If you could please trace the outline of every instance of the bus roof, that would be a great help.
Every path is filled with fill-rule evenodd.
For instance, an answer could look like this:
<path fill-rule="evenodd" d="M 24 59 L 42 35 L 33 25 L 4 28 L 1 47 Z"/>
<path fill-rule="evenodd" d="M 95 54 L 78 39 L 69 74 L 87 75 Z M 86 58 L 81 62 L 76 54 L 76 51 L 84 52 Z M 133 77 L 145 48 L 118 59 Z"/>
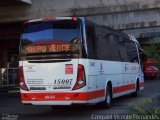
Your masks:
<path fill-rule="evenodd" d="M 75 20 L 76 21 L 78 19 L 84 19 L 84 17 L 55 17 L 51 18 L 52 17 L 48 18 L 44 18 L 36 19 L 25 21 L 25 23 L 39 22 L 43 21 L 47 21 L 60 20 Z"/>

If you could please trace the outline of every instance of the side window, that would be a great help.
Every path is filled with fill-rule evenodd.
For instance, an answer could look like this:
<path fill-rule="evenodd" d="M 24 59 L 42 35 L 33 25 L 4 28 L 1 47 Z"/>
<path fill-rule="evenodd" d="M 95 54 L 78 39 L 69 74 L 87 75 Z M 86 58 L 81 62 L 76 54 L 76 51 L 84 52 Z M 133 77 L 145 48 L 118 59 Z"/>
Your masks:
<path fill-rule="evenodd" d="M 90 59 L 94 59 L 96 55 L 95 54 L 96 49 L 95 51 L 96 47 L 95 49 L 95 28 L 91 26 L 87 26 L 86 28 L 87 36 L 87 44 L 88 52 L 88 56 Z"/>
<path fill-rule="evenodd" d="M 128 38 L 120 34 L 108 29 L 99 27 L 97 26 L 87 25 L 86 28 L 87 40 L 88 58 L 91 59 L 109 60 L 114 61 L 132 62 L 139 62 L 138 57 L 138 55 L 136 46 L 135 42 L 132 41 Z"/>
<path fill-rule="evenodd" d="M 137 62 L 138 64 L 138 61 L 139 63 L 137 50 L 135 42 L 131 41 L 127 41 L 125 45 L 126 47 L 127 54 L 130 61 L 131 62 Z"/>
<path fill-rule="evenodd" d="M 102 39 L 103 41 L 102 37 L 102 33 L 100 32 L 102 32 L 100 28 L 98 27 L 96 27 L 95 32 L 95 50 L 96 58 L 99 59 L 103 59 L 103 46 Z"/>
<path fill-rule="evenodd" d="M 110 60 L 111 58 L 111 51 L 109 38 L 107 34 L 108 34 L 108 30 L 103 28 L 97 27 L 96 28 L 96 39 L 95 46 L 97 49 L 96 50 L 97 58 L 103 60 Z"/>
<path fill-rule="evenodd" d="M 109 39 L 110 41 L 110 49 L 112 52 L 111 56 L 111 60 L 116 61 L 122 61 L 120 53 L 119 44 L 119 42 L 120 36 L 119 36 L 115 34 L 111 34 Z"/>
<path fill-rule="evenodd" d="M 97 54 L 97 58 L 100 59 L 105 60 L 118 61 L 122 61 L 122 57 L 121 56 L 119 42 L 121 38 L 120 39 L 120 35 L 116 34 L 112 31 L 108 29 L 104 29 L 100 28 L 97 27 L 95 30 L 95 36 L 96 34 L 95 41 L 95 46 L 96 50 L 95 53 Z"/>
<path fill-rule="evenodd" d="M 110 37 L 111 33 L 107 32 L 107 35 L 106 33 L 104 37 L 104 41 L 105 41 L 103 45 L 104 47 L 104 52 L 103 50 L 104 55 L 104 59 L 107 60 L 112 60 L 111 56 L 112 54 L 112 48 L 110 44 Z"/>
<path fill-rule="evenodd" d="M 128 40 L 128 39 L 122 36 L 121 37 L 121 38 L 119 42 L 119 48 L 121 57 L 123 62 L 130 62 L 130 61 L 129 57 L 127 53 L 126 43 Z"/>

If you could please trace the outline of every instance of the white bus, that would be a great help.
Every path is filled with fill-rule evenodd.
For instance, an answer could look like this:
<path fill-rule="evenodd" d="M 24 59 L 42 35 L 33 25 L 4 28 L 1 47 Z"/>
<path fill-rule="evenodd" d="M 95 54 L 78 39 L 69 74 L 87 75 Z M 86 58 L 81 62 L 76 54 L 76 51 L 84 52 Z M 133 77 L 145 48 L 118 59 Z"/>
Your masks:
<path fill-rule="evenodd" d="M 20 52 L 21 59 L 19 63 L 20 67 L 20 79 L 21 97 L 22 103 L 36 105 L 61 105 L 84 104 L 91 104 L 102 103 L 106 107 L 110 107 L 112 99 L 123 95 L 130 94 L 136 96 L 138 91 L 142 90 L 144 87 L 144 83 L 143 74 L 141 68 L 138 50 L 139 46 L 137 41 L 132 37 L 123 33 L 104 26 L 101 26 L 89 21 L 82 17 L 57 17 L 55 18 L 50 18 L 31 20 L 25 22 L 23 31 L 21 35 Z"/>

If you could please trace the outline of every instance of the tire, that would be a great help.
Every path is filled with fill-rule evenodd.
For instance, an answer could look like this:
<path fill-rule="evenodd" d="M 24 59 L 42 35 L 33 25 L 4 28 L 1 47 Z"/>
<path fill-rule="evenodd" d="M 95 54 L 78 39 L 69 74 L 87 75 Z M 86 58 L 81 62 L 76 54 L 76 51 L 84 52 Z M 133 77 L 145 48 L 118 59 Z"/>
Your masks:
<path fill-rule="evenodd" d="M 105 99 L 105 101 L 100 104 L 100 107 L 103 108 L 110 108 L 112 104 L 112 91 L 110 90 L 112 90 L 110 86 L 108 85 L 107 85 Z"/>
<path fill-rule="evenodd" d="M 137 80 L 136 87 L 136 91 L 131 94 L 132 97 L 137 97 L 139 89 L 139 82 Z"/>
<path fill-rule="evenodd" d="M 109 86 L 107 86 L 106 96 L 105 100 L 107 109 L 108 108 L 110 108 L 112 104 L 112 96 L 111 87 Z"/>

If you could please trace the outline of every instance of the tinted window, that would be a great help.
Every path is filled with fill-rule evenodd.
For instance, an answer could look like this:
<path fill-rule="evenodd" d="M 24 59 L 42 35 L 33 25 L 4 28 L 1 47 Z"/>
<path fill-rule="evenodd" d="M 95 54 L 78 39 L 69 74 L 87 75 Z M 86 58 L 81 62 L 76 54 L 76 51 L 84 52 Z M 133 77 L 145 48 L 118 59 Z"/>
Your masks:
<path fill-rule="evenodd" d="M 89 26 L 86 27 L 87 34 L 87 38 L 88 52 L 88 58 L 92 59 L 96 58 L 96 52 L 95 48 L 96 50 L 95 41 L 95 27 Z"/>
<path fill-rule="evenodd" d="M 23 32 L 21 39 L 22 37 L 22 44 L 24 44 L 36 42 L 53 41 L 71 42 L 72 42 L 77 38 L 81 39 L 80 38 L 79 25 L 77 21 L 67 20 L 66 21 L 62 21 L 46 22 L 41 22 L 31 23 L 27 25 L 26 25 L 24 33 Z"/>
<path fill-rule="evenodd" d="M 136 47 L 135 42 L 131 41 L 128 36 L 124 34 L 105 27 L 93 25 L 87 25 L 86 29 L 87 31 L 87 38 L 88 54 L 89 58 L 94 59 L 107 60 L 114 61 L 131 62 L 137 62 L 138 60 L 138 56 Z"/>
<path fill-rule="evenodd" d="M 138 64 L 138 56 L 135 42 L 129 41 L 127 41 L 125 45 L 126 46 L 126 50 L 128 57 L 131 63 L 132 62 L 137 62 Z"/>
<path fill-rule="evenodd" d="M 106 28 L 97 26 L 87 26 L 87 38 L 88 50 L 89 58 L 94 59 L 106 60 L 117 61 L 121 61 L 121 56 L 120 54 L 118 40 L 119 42 L 119 36 L 115 34 L 110 30 Z"/>
<path fill-rule="evenodd" d="M 129 39 L 122 36 L 121 37 L 121 38 L 119 42 L 119 48 L 121 57 L 123 62 L 130 62 L 129 55 L 128 57 L 127 51 L 126 42 L 131 40 L 129 40 Z"/>
<path fill-rule="evenodd" d="M 120 47 L 119 42 L 120 36 L 117 35 L 113 33 L 114 34 L 111 34 L 109 38 L 110 42 L 110 46 L 111 56 L 111 60 L 116 61 L 121 61 L 122 59 L 121 58 L 120 51 Z"/>

